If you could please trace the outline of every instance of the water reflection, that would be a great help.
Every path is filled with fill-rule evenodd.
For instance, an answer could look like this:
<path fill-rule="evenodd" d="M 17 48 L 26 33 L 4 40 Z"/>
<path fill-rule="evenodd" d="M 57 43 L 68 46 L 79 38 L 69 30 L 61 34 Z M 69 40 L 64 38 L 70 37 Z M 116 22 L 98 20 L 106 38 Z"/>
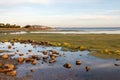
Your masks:
<path fill-rule="evenodd" d="M 16 77 L 21 80 L 24 78 L 26 78 L 26 80 L 61 80 L 111 80 L 116 79 L 114 80 L 119 80 L 120 78 L 119 73 L 120 75 L 120 67 L 118 66 L 119 67 L 114 66 L 115 63 L 120 64 L 120 61 L 116 61 L 113 59 L 102 59 L 92 56 L 88 55 L 89 53 L 89 51 L 78 51 L 74 52 L 68 51 L 62 51 L 61 47 L 42 46 L 38 45 L 24 44 L 18 43 L 14 43 L 14 44 L 11 49 L 8 49 L 8 45 L 12 45 L 11 43 L 7 42 L 5 43 L 0 43 L 0 50 L 5 50 L 10 51 L 12 52 L 2 52 L 0 55 L 4 53 L 10 54 L 14 54 L 15 55 L 11 58 L 15 58 L 19 57 L 20 52 L 21 53 L 25 55 L 22 57 L 26 57 L 25 58 L 31 55 L 40 55 L 38 56 L 42 57 L 46 56 L 42 54 L 43 51 L 55 50 L 61 54 L 61 56 L 56 58 L 56 62 L 51 64 L 48 62 L 44 62 L 42 65 L 43 60 L 37 61 L 37 64 L 33 66 L 32 64 L 28 63 L 19 64 L 17 67 L 17 72 L 18 72 Z M 69 63 L 73 66 L 72 67 L 71 69 L 67 69 L 63 67 L 64 62 L 65 63 Z M 76 65 L 75 62 L 76 60 L 79 60 L 83 63 L 80 65 Z M 90 68 L 91 68 L 89 72 L 86 72 L 85 68 L 86 66 L 90 66 Z M 28 50 L 32 50 L 32 52 L 28 52 Z M 31 72 L 32 68 L 34 71 L 35 72 Z M 19 50 L 19 52 L 16 51 Z M 25 54 L 28 53 L 30 54 Z M 45 55 L 47 56 L 49 55 Z"/>
<path fill-rule="evenodd" d="M 30 32 L 25 31 L 13 32 L 8 33 L 10 34 L 24 34 L 31 33 L 35 34 L 38 33 L 36 34 L 41 33 L 53 34 L 57 34 L 55 33 L 60 34 L 120 34 L 120 30 L 116 30 L 114 31 L 115 30 L 111 31 L 107 30 L 105 31 L 106 30 L 100 31 L 56 31 L 52 30 L 54 31 L 28 31 Z M 6 35 L 7 33 L 3 33 Z"/>

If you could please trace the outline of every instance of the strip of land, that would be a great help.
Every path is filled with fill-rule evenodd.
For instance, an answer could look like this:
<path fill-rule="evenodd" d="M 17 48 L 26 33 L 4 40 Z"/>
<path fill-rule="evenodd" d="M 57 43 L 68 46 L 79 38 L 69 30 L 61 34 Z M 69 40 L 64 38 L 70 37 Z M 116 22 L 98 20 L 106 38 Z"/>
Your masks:
<path fill-rule="evenodd" d="M 10 40 L 9 41 L 13 40 L 13 38 L 16 38 L 20 40 L 30 40 L 39 41 L 37 42 L 42 41 L 47 41 L 52 43 L 52 45 L 57 46 L 64 46 L 68 48 L 75 49 L 79 49 L 79 50 L 83 49 L 84 51 L 84 48 L 88 50 L 91 50 L 92 51 L 90 55 L 92 55 L 103 58 L 119 58 L 120 60 L 120 34 L 42 34 L 34 33 L 18 34 L 6 34 L 0 33 L 0 41 L 4 41 L 3 42 Z M 101 54 L 96 54 L 98 53 L 103 53 Z M 65 48 L 64 48 L 62 49 L 67 49 Z M 96 52 L 93 52 L 94 51 Z"/>
<path fill-rule="evenodd" d="M 87 48 L 94 49 L 106 49 L 115 50 L 120 49 L 120 35 L 118 34 L 113 35 L 115 34 L 36 34 L 28 33 L 26 34 L 6 34 L 8 35 L 4 34 L 0 34 L 0 41 L 10 40 L 14 38 L 24 39 L 28 40 L 26 39 L 29 39 L 37 41 L 47 41 L 59 43 L 63 43 L 65 42 L 75 46 L 86 46 Z"/>

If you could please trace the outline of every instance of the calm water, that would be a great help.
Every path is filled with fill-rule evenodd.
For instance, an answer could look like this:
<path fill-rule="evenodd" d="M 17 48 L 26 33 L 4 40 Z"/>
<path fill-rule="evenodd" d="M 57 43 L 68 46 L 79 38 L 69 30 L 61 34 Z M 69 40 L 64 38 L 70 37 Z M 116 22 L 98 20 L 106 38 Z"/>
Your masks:
<path fill-rule="evenodd" d="M 11 49 L 6 48 L 9 46 L 7 45 L 12 45 L 12 44 L 8 42 L 4 43 L 0 43 L 0 50 L 7 50 L 12 52 L 4 52 L 0 54 L 6 53 L 9 54 L 13 54 L 15 55 L 11 58 L 15 58 L 19 57 L 19 54 L 22 53 L 23 53 L 25 58 L 31 55 L 37 55 L 41 57 L 41 58 L 45 56 L 45 55 L 42 54 L 43 51 L 54 50 L 60 53 L 61 55 L 56 58 L 56 62 L 51 64 L 48 61 L 43 64 L 40 62 L 43 62 L 43 60 L 37 61 L 37 64 L 35 65 L 30 64 L 32 63 L 24 63 L 17 66 L 19 68 L 15 69 L 17 70 L 17 75 L 16 77 L 21 80 L 115 80 L 120 80 L 120 66 L 114 66 L 115 63 L 120 64 L 120 61 L 117 61 L 113 59 L 102 59 L 92 56 L 88 55 L 89 53 L 89 51 L 78 51 L 74 52 L 68 51 L 62 51 L 61 47 L 42 46 L 38 45 L 24 44 L 18 43 L 14 43 L 14 47 L 13 45 Z M 72 67 L 71 69 L 64 68 L 62 64 L 69 63 L 73 66 Z M 88 72 L 86 72 L 85 67 L 86 66 L 90 66 L 91 68 L 92 69 Z M 76 60 L 79 60 L 83 63 L 80 65 L 76 65 L 75 62 Z M 36 71 L 34 72 L 30 72 L 31 69 L 33 69 Z M 28 50 L 32 50 L 32 52 L 28 52 Z M 16 52 L 16 50 L 19 50 L 19 52 Z M 28 53 L 30 54 L 25 54 Z M 46 56 L 48 56 L 47 54 Z M 48 53 L 49 55 L 49 52 Z"/>
<path fill-rule="evenodd" d="M 104 28 L 101 27 L 97 28 L 56 28 L 55 30 L 47 31 L 32 31 L 28 33 L 47 33 L 50 34 L 48 33 L 56 34 L 54 33 L 63 34 L 120 34 L 120 27 L 110 27 Z M 9 34 L 25 34 L 29 32 L 21 31 L 23 32 L 13 32 Z"/>
<path fill-rule="evenodd" d="M 85 27 L 81 28 L 77 28 L 71 27 L 73 28 L 56 28 L 56 30 L 67 31 L 120 31 L 120 27 L 96 27 L 84 28 Z"/>

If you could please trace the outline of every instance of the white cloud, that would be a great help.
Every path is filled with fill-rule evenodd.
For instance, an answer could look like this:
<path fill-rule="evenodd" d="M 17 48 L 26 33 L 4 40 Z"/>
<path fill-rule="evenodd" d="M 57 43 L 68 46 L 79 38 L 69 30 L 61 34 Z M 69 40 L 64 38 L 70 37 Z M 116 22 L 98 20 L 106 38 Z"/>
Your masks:
<path fill-rule="evenodd" d="M 32 3 L 38 3 L 47 4 L 51 2 L 53 0 L 28 0 L 28 4 L 29 2 Z"/>
<path fill-rule="evenodd" d="M 27 14 L 29 13 L 25 12 L 21 14 L 17 14 L 20 12 L 10 12 L 12 13 L 5 14 L 2 16 L 1 14 L 0 22 L 2 21 L 6 23 L 8 22 L 14 24 L 14 23 L 22 25 L 29 24 L 39 24 L 51 26 L 56 26 L 54 27 L 59 26 L 59 27 L 64 26 L 77 26 L 75 27 L 80 26 L 118 26 L 120 25 L 119 20 L 120 22 L 120 16 L 102 15 L 73 15 L 75 16 L 71 15 L 47 15 L 49 16 L 41 15 L 37 15 L 30 13 L 32 14 Z"/>
<path fill-rule="evenodd" d="M 0 3 L 0 5 L 5 6 L 14 5 L 26 3 L 32 3 L 43 4 L 47 4 L 51 2 L 53 0 L 1 0 Z"/>
<path fill-rule="evenodd" d="M 90 2 L 94 3 L 99 1 L 101 0 L 1 0 L 0 2 L 0 6 L 8 6 L 21 4 L 25 3 L 28 4 L 26 3 L 37 4 L 43 4 L 56 3 L 92 3 Z"/>
<path fill-rule="evenodd" d="M 68 19 L 73 20 L 102 20 L 100 19 L 105 20 L 116 19 L 120 18 L 120 16 L 116 16 L 112 15 L 113 16 L 109 15 L 73 15 L 75 16 L 71 15 L 56 15 L 52 16 L 47 16 L 47 18 L 61 19 L 62 20 L 66 19 L 70 20 Z"/>
<path fill-rule="evenodd" d="M 102 0 L 54 0 L 54 2 L 58 2 L 69 3 L 93 3 L 101 1 Z"/>

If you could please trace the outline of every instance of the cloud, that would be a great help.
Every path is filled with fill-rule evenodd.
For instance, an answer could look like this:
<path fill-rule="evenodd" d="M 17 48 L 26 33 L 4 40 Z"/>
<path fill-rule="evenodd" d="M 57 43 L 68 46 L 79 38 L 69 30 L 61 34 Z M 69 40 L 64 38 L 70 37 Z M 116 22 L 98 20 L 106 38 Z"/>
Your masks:
<path fill-rule="evenodd" d="M 13 5 L 24 4 L 24 3 L 29 4 L 45 4 L 58 3 L 88 3 L 93 2 L 91 3 L 101 1 L 99 0 L 1 0 L 0 2 L 0 6 L 9 6 Z"/>
<path fill-rule="evenodd" d="M 114 15 L 112 14 L 116 15 L 120 15 L 120 10 L 108 10 L 107 9 L 106 14 L 110 15 L 108 14 L 111 14 Z"/>
<path fill-rule="evenodd" d="M 29 11 L 19 14 L 19 13 L 17 10 L 16 12 L 12 12 L 7 14 L 1 15 L 0 21 L 7 23 L 8 22 L 14 24 L 14 23 L 22 25 L 29 24 L 39 24 L 51 26 L 56 26 L 54 27 L 59 26 L 59 27 L 64 26 L 77 26 L 75 27 L 79 26 L 77 27 L 82 26 L 118 26 L 120 25 L 119 20 L 120 20 L 120 16 L 108 15 L 73 15 L 75 16 L 71 15 L 37 15 L 33 13 L 28 14 L 29 12 Z"/>
<path fill-rule="evenodd" d="M 12 1 L 8 0 L 1 0 L 0 2 L 0 6 L 7 6 L 14 5 L 27 3 L 31 3 L 36 4 L 34 3 L 41 4 L 47 4 L 51 2 L 53 0 L 10 0 Z"/>
<path fill-rule="evenodd" d="M 28 0 L 28 3 L 37 3 L 40 4 L 38 3 L 43 4 L 47 4 L 52 2 L 52 0 Z"/>
<path fill-rule="evenodd" d="M 54 0 L 54 2 L 59 2 L 62 3 L 60 2 L 65 3 L 93 3 L 101 1 L 99 0 Z"/>
<path fill-rule="evenodd" d="M 55 15 L 51 16 L 47 16 L 46 18 L 51 19 L 51 18 L 55 19 L 66 20 L 109 20 L 112 19 L 110 20 L 115 19 L 119 19 L 120 17 L 120 16 L 108 15 L 73 15 L 75 16 L 71 15 Z"/>

